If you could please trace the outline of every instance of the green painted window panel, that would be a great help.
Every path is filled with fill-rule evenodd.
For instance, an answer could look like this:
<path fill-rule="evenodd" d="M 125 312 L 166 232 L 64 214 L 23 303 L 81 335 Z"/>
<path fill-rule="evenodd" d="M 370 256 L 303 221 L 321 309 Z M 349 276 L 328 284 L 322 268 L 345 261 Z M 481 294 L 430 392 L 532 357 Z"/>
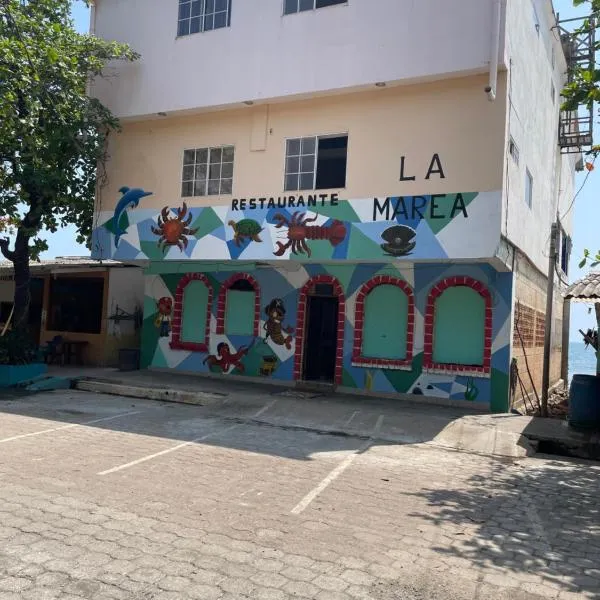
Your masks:
<path fill-rule="evenodd" d="M 400 360 L 406 358 L 408 309 L 408 297 L 401 289 L 393 285 L 378 285 L 365 298 L 365 315 L 363 331 L 363 344 L 362 353 L 364 357 L 392 359 Z"/>
<path fill-rule="evenodd" d="M 253 335 L 254 331 L 255 301 L 255 292 L 244 291 L 240 291 L 229 289 L 227 293 L 225 321 L 225 333 L 233 335 L 244 335 L 249 336 Z"/>
<path fill-rule="evenodd" d="M 483 365 L 485 337 L 485 299 L 473 289 L 463 286 L 446 289 L 436 301 L 435 307 L 433 347 L 433 361 L 438 363 L 470 365 Z"/>
<path fill-rule="evenodd" d="M 208 298 L 208 289 L 202 281 L 191 281 L 184 289 L 182 312 L 182 325 L 181 340 L 185 342 L 198 343 L 206 343 L 206 322 Z"/>

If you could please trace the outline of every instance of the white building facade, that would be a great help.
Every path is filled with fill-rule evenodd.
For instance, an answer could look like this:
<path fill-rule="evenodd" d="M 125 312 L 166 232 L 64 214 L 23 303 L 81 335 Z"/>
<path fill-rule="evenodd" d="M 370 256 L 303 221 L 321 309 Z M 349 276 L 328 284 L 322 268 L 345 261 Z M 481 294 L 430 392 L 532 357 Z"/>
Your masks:
<path fill-rule="evenodd" d="M 96 0 L 90 29 L 99 36 L 129 43 L 142 57 L 132 64 L 113 64 L 104 79 L 95 82 L 91 91 L 122 120 L 122 132 L 111 139 L 105 184 L 98 192 L 92 256 L 139 262 L 146 270 L 142 363 L 144 367 L 284 382 L 327 385 L 362 393 L 418 396 L 422 401 L 447 402 L 498 411 L 509 407 L 511 357 L 526 357 L 534 364 L 541 355 L 550 228 L 571 202 L 576 155 L 562 155 L 558 142 L 560 94 L 568 67 L 550 0 L 466 0 L 455 4 L 432 0 L 403 3 L 392 0 L 260 0 Z M 560 377 L 559 348 L 553 359 L 552 379 Z M 568 213 L 561 225 L 566 250 L 570 225 Z"/>

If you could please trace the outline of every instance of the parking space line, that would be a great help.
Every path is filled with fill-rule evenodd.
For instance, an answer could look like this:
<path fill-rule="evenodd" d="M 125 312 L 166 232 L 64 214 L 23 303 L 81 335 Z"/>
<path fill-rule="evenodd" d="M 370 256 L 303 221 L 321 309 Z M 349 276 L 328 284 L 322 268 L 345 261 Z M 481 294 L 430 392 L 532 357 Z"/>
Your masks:
<path fill-rule="evenodd" d="M 106 470 L 96 474 L 102 476 L 117 472 L 142 463 L 170 453 L 187 446 L 192 445 L 219 434 L 225 433 L 239 426 L 239 423 L 221 430 L 212 432 L 198 438 L 177 445 L 167 449 L 141 458 Z"/>
<path fill-rule="evenodd" d="M 133 415 L 138 414 L 142 411 L 132 411 L 134 412 L 123 413 L 107 417 L 92 420 L 80 423 L 73 423 L 66 425 L 47 429 L 20 435 L 14 436 L 8 438 L 0 439 L 0 443 L 2 443 L 24 438 L 31 437 L 43 434 L 67 429 L 75 427 L 79 427 L 112 420 Z"/>
<path fill-rule="evenodd" d="M 279 399 L 277 398 L 272 401 L 266 404 L 253 415 L 252 414 L 252 418 L 256 418 L 260 416 L 266 412 L 271 408 L 277 403 Z"/>
<path fill-rule="evenodd" d="M 358 455 L 364 453 L 372 445 L 375 438 L 379 433 L 383 423 L 384 415 L 380 415 L 377 421 L 373 431 L 369 439 L 363 444 L 348 456 L 337 466 L 312 490 L 291 510 L 291 514 L 298 515 L 302 513 L 317 497 L 351 465 Z"/>

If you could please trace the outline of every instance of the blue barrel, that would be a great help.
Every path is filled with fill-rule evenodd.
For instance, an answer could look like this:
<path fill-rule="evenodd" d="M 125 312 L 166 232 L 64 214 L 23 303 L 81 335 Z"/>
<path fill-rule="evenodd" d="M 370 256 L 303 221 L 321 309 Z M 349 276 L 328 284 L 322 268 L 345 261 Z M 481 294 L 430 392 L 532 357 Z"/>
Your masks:
<path fill-rule="evenodd" d="M 573 375 L 570 387 L 569 410 L 568 422 L 570 426 L 583 429 L 596 429 L 600 430 L 600 376 L 578 374 Z"/>

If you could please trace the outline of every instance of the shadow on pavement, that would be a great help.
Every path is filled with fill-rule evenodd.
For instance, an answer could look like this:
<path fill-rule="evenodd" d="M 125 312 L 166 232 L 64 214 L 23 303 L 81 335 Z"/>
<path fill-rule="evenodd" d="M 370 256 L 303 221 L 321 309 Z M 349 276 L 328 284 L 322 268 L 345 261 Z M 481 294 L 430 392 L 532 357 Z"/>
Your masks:
<path fill-rule="evenodd" d="M 498 577 L 526 582 L 531 575 L 528 590 L 533 594 L 540 590 L 539 585 L 547 586 L 545 591 L 550 593 L 552 588 L 590 594 L 590 597 L 600 597 L 600 468 L 592 463 L 564 459 L 528 463 L 526 470 L 517 464 L 510 465 L 494 462 L 490 476 L 473 476 L 459 489 L 425 489 L 415 495 L 426 500 L 435 510 L 414 515 L 442 527 L 448 522 L 465 527 L 465 535 L 457 537 L 453 545 L 435 548 L 436 552 L 466 560 L 481 567 L 508 570 L 508 575 L 499 573 Z M 535 582 L 535 576 L 541 576 L 543 583 Z"/>

